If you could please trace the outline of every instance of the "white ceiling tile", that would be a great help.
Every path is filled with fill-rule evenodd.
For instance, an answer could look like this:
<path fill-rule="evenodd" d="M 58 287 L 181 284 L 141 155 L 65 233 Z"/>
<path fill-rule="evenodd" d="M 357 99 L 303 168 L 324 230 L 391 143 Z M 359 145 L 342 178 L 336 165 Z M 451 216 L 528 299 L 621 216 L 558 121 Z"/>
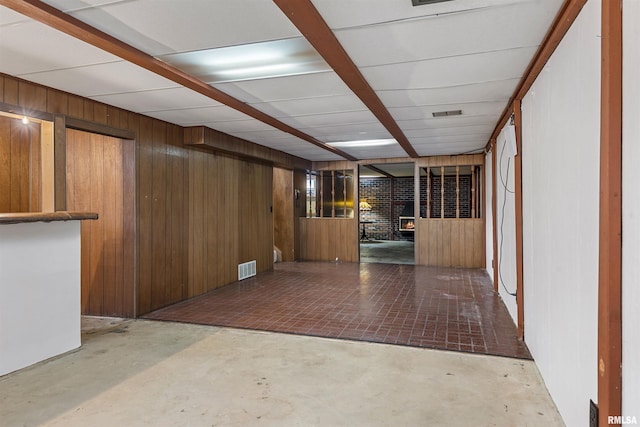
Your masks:
<path fill-rule="evenodd" d="M 532 0 L 460 0 L 413 7 L 410 0 L 351 0 L 347 1 L 325 0 L 312 0 L 312 2 L 323 18 L 332 29 L 369 25 L 379 23 L 398 21 L 430 15 L 442 15 L 481 8 L 496 7 L 514 3 L 524 3 Z M 540 4 L 542 0 L 535 0 Z"/>
<path fill-rule="evenodd" d="M 202 123 L 203 126 L 207 126 L 222 132 L 229 133 L 248 131 L 273 131 L 275 128 L 256 119 L 248 119 L 244 120 L 222 121 L 206 121 Z"/>
<path fill-rule="evenodd" d="M 178 124 L 184 126 L 195 126 L 204 123 L 213 123 L 218 120 L 223 121 L 242 120 L 247 120 L 249 116 L 225 106 L 217 106 L 213 107 L 193 108 L 177 110 L 169 110 L 152 112 L 148 112 L 147 115 L 172 123 Z"/>
<path fill-rule="evenodd" d="M 274 3 L 267 1 L 243 0 L 226 1 L 196 0 L 137 0 L 121 1 L 99 7 L 79 7 L 85 2 L 73 2 L 71 8 L 68 0 L 48 0 L 53 6 L 69 12 L 73 16 L 153 56 L 261 41 L 300 36 L 299 32 Z"/>
<path fill-rule="evenodd" d="M 132 111 L 142 113 L 157 111 L 218 106 L 222 104 L 205 96 L 184 87 L 177 87 L 175 88 L 163 89 L 140 92 L 130 92 L 117 94 L 96 96 L 92 97 L 92 99 Z"/>
<path fill-rule="evenodd" d="M 410 138 L 411 143 L 416 147 L 420 147 L 428 145 L 455 144 L 459 144 L 463 143 L 468 144 L 481 144 L 484 146 L 488 141 L 490 134 L 478 134 L 476 135 L 454 136 L 449 136 L 417 137 Z"/>
<path fill-rule="evenodd" d="M 367 140 L 390 139 L 392 138 L 388 131 L 358 132 L 349 133 L 341 132 L 326 132 L 322 134 L 313 131 L 315 129 L 308 129 L 307 133 L 325 142 L 337 142 L 348 141 Z"/>
<path fill-rule="evenodd" d="M 398 124 L 403 131 L 415 130 L 416 129 L 445 128 L 462 126 L 481 125 L 496 125 L 496 119 L 494 115 L 479 115 L 477 116 L 455 116 L 435 118 L 411 120 L 397 120 Z"/>
<path fill-rule="evenodd" d="M 407 154 L 398 143 L 393 145 L 372 147 L 345 147 L 340 149 L 349 154 L 359 159 L 393 158 L 402 157 L 406 157 Z"/>
<path fill-rule="evenodd" d="M 416 145 L 415 148 L 417 152 L 420 156 L 431 156 L 448 155 L 469 154 L 482 152 L 486 143 L 465 143 L 452 143 L 434 144 Z"/>
<path fill-rule="evenodd" d="M 321 148 L 314 145 L 308 144 L 308 147 L 299 149 L 292 149 L 280 150 L 288 153 L 308 160 L 317 161 L 323 161 L 344 160 L 343 157 Z"/>
<path fill-rule="evenodd" d="M 369 122 L 349 123 L 336 125 L 312 127 L 306 128 L 307 133 L 323 137 L 328 137 L 331 135 L 339 135 L 343 134 L 354 135 L 359 135 L 359 137 L 355 138 L 350 137 L 345 139 L 378 139 L 370 135 L 383 133 L 385 136 L 381 138 L 391 138 L 390 134 L 386 130 L 382 124 L 377 121 L 371 121 Z"/>
<path fill-rule="evenodd" d="M 376 25 L 336 31 L 336 35 L 347 52 L 358 66 L 368 66 L 445 57 L 539 45 L 546 30 L 553 20 L 561 3 L 559 0 L 551 0 L 542 5 L 538 2 L 529 2 L 517 4 L 504 4 L 494 7 L 474 9 L 464 13 L 448 14 L 403 21 L 393 21 L 383 25 Z"/>
<path fill-rule="evenodd" d="M 363 68 L 361 71 L 374 90 L 420 89 L 443 87 L 500 80 L 519 78 L 535 53 L 536 47 L 500 51 L 421 61 Z"/>
<path fill-rule="evenodd" d="M 349 112 L 325 114 L 317 115 L 301 116 L 279 119 L 283 122 L 291 126 L 298 128 L 302 128 L 322 126 L 329 126 L 341 124 L 368 123 L 376 120 L 374 115 L 368 110 L 363 111 Z"/>
<path fill-rule="evenodd" d="M 457 110 L 462 110 L 462 116 L 487 115 L 497 118 L 503 111 L 507 104 L 506 100 L 497 102 L 485 102 L 461 104 L 438 105 L 428 106 L 390 108 L 389 111 L 396 120 L 408 120 L 433 119 L 433 113 L 437 112 Z"/>
<path fill-rule="evenodd" d="M 130 63 L 123 61 L 43 72 L 23 74 L 18 76 L 27 80 L 87 97 L 109 94 L 174 87 L 179 86 L 173 82 Z"/>
<path fill-rule="evenodd" d="M 4 34 L 5 29 L 1 27 L 7 27 L 10 25 L 14 25 L 21 22 L 30 21 L 24 15 L 2 6 L 0 6 L 0 34 Z"/>
<path fill-rule="evenodd" d="M 307 98 L 251 104 L 256 108 L 274 117 L 285 117 L 289 116 L 294 117 L 299 116 L 320 114 L 341 112 L 358 111 L 367 110 L 362 101 L 356 96 L 351 94 L 349 95 L 342 95 Z"/>
<path fill-rule="evenodd" d="M 393 90 L 378 91 L 377 94 L 387 108 L 400 107 L 432 105 L 490 101 L 508 101 L 519 81 L 519 78 L 512 79 L 462 85 L 458 86 L 446 87 L 427 89 Z"/>
<path fill-rule="evenodd" d="M 87 65 L 121 61 L 119 58 L 33 20 L 6 26 L 0 26 L 0 71 L 12 75 L 19 75 L 59 69 L 67 69 Z"/>
<path fill-rule="evenodd" d="M 211 85 L 247 103 L 266 102 L 328 96 L 347 95 L 352 93 L 340 78 L 333 72 L 310 74 L 266 79 L 216 84 Z"/>
<path fill-rule="evenodd" d="M 485 125 L 457 126 L 455 127 L 431 128 L 408 130 L 404 131 L 405 136 L 411 140 L 415 138 L 435 137 L 444 136 L 454 136 L 461 137 L 473 135 L 490 135 L 496 125 L 492 124 L 487 124 Z"/>

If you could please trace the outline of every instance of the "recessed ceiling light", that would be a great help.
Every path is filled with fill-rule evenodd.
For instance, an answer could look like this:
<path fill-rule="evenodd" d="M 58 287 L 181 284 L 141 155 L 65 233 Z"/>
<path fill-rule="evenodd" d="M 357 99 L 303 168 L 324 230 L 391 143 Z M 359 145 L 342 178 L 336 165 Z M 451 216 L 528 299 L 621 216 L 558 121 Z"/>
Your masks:
<path fill-rule="evenodd" d="M 304 37 L 286 39 L 248 44 L 167 55 L 157 58 L 163 61 L 199 78 L 207 83 L 216 83 L 277 77 L 322 72 L 331 69 Z"/>
<path fill-rule="evenodd" d="M 451 110 L 449 111 L 433 112 L 433 117 L 443 117 L 460 115 L 462 114 L 462 110 Z"/>
<path fill-rule="evenodd" d="M 396 144 L 398 142 L 394 139 L 378 139 L 376 140 L 360 140 L 348 141 L 330 142 L 327 144 L 336 147 L 356 147 L 361 148 L 368 147 L 383 146 Z"/>

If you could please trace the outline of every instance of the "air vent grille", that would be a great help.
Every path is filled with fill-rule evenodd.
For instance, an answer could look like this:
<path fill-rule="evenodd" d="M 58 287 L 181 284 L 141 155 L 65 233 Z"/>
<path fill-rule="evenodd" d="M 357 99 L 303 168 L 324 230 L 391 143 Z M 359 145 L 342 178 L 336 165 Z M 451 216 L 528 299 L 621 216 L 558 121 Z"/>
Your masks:
<path fill-rule="evenodd" d="M 433 117 L 444 117 L 461 115 L 462 114 L 462 110 L 451 110 L 449 111 L 433 112 Z"/>
<path fill-rule="evenodd" d="M 238 265 L 238 279 L 239 281 L 256 275 L 256 260 L 255 260 L 247 262 Z"/>
<path fill-rule="evenodd" d="M 413 6 L 417 6 L 430 4 L 444 2 L 449 1 L 453 1 L 451 0 L 412 0 L 412 2 Z"/>

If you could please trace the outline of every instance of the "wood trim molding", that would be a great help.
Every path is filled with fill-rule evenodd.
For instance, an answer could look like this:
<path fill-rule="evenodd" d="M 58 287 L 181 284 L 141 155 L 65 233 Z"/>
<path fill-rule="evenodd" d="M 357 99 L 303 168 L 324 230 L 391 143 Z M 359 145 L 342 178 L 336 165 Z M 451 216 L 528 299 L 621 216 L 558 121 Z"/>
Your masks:
<path fill-rule="evenodd" d="M 134 131 L 114 127 L 98 123 L 71 117 L 66 117 L 66 128 L 70 128 L 83 131 L 117 138 L 121 139 L 134 140 L 136 139 L 136 135 Z"/>
<path fill-rule="evenodd" d="M 56 115 L 53 117 L 54 127 L 54 209 L 57 211 L 66 211 L 66 117 L 63 115 Z"/>
<path fill-rule="evenodd" d="M 42 120 L 53 121 L 53 114 L 45 112 L 40 111 L 36 111 L 24 108 L 16 105 L 0 102 L 0 111 L 12 114 L 19 116 L 25 116 Z"/>
<path fill-rule="evenodd" d="M 295 156 L 226 134 L 204 126 L 196 126 L 184 128 L 184 145 L 200 147 L 253 161 L 265 163 L 287 169 L 302 170 L 306 170 L 311 169 L 312 162 Z"/>
<path fill-rule="evenodd" d="M 356 66 L 310 0 L 273 0 L 275 3 L 347 85 L 363 102 L 397 141 L 411 158 L 415 158 L 419 156 L 392 116 Z"/>
<path fill-rule="evenodd" d="M 522 100 L 543 69 L 545 65 L 577 17 L 583 6 L 586 4 L 587 0 L 565 0 L 543 40 L 516 87 L 509 103 L 505 108 L 484 150 L 488 151 L 492 140 L 495 139 L 510 117 L 514 100 Z"/>
<path fill-rule="evenodd" d="M 518 338 L 524 340 L 524 297 L 523 290 L 524 286 L 523 281 L 523 222 L 522 209 L 523 205 L 522 196 L 522 126 L 521 99 L 516 99 L 514 103 L 514 111 L 513 109 L 516 137 L 517 153 L 514 157 L 515 199 L 515 214 L 516 266 L 516 287 L 517 321 Z"/>
<path fill-rule="evenodd" d="M 494 291 L 499 293 L 499 278 L 498 263 L 499 261 L 497 227 L 497 184 L 496 180 L 497 176 L 496 168 L 497 156 L 496 152 L 497 144 L 496 137 L 491 140 L 490 148 L 492 159 L 492 201 L 491 199 L 492 207 L 492 217 L 493 259 L 493 277 Z"/>
<path fill-rule="evenodd" d="M 356 158 L 307 134 L 284 123 L 269 115 L 207 84 L 201 80 L 148 54 L 57 9 L 39 0 L 0 0 L 0 4 L 33 19 L 119 57 L 125 60 L 226 105 L 251 117 L 349 160 L 356 160 Z"/>
<path fill-rule="evenodd" d="M 602 0 L 601 77 L 600 193 L 599 226 L 598 330 L 598 391 L 599 425 L 608 425 L 608 416 L 622 416 L 622 321 L 621 317 L 622 305 L 622 145 L 622 0 Z"/>

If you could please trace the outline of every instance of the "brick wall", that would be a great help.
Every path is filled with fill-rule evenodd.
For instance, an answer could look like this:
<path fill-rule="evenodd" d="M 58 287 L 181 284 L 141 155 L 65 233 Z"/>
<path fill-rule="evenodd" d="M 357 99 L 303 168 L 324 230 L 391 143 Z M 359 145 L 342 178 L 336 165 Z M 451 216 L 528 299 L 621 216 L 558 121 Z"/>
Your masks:
<path fill-rule="evenodd" d="M 445 192 L 444 203 L 444 218 L 456 218 L 456 178 L 453 174 L 452 176 L 445 176 L 444 185 Z M 460 212 L 460 218 L 471 218 L 471 175 L 459 175 L 460 204 L 459 206 Z M 440 218 L 441 214 L 441 204 L 442 200 L 441 196 L 442 182 L 441 176 L 432 176 L 431 181 L 431 218 Z"/>
<path fill-rule="evenodd" d="M 361 219 L 374 221 L 374 223 L 366 225 L 366 231 L 368 236 L 374 239 L 381 240 L 413 240 L 413 232 L 400 232 L 398 218 L 403 210 L 407 202 L 413 202 L 414 196 L 414 181 L 412 176 L 407 178 L 393 178 L 394 196 L 394 201 L 391 200 L 391 179 L 387 178 L 361 178 L 359 188 L 359 200 L 365 200 L 372 206 L 372 210 L 367 212 L 361 213 Z M 393 208 L 393 220 L 390 212 Z M 425 181 L 423 185 L 426 185 L 426 178 Z"/>

